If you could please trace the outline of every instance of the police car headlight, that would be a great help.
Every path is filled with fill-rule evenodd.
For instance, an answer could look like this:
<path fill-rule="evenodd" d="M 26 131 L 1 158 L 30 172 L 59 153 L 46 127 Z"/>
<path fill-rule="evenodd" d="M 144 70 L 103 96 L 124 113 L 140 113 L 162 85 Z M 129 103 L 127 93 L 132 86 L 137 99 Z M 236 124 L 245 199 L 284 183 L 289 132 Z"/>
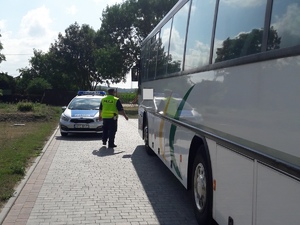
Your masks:
<path fill-rule="evenodd" d="M 95 122 L 99 122 L 100 121 L 99 118 L 99 113 L 97 113 L 94 117 Z"/>
<path fill-rule="evenodd" d="M 61 117 L 61 119 L 65 121 L 69 121 L 70 118 L 64 114 L 62 114 Z"/>

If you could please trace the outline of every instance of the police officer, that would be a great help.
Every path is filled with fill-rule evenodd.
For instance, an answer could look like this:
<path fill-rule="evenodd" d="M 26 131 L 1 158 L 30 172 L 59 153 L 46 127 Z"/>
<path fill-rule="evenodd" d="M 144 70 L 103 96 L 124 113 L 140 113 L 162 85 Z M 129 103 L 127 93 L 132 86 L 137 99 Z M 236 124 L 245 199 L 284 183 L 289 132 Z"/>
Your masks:
<path fill-rule="evenodd" d="M 106 145 L 108 139 L 108 147 L 111 148 L 117 147 L 114 142 L 115 136 L 117 129 L 117 123 L 118 115 L 119 113 L 124 116 L 127 121 L 129 119 L 128 118 L 119 99 L 120 98 L 114 97 L 115 91 L 112 87 L 111 89 L 108 89 L 108 95 L 101 100 L 99 111 L 99 120 L 103 120 L 103 133 L 102 137 L 103 145 Z"/>

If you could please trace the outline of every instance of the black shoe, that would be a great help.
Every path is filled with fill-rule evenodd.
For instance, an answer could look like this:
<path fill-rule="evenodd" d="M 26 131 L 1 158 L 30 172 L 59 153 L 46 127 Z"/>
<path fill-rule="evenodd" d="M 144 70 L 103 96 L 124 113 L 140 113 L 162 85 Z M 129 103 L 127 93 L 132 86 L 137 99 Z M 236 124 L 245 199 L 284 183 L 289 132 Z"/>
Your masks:
<path fill-rule="evenodd" d="M 110 145 L 107 147 L 112 148 L 117 147 L 117 145 L 113 144 L 114 145 Z"/>

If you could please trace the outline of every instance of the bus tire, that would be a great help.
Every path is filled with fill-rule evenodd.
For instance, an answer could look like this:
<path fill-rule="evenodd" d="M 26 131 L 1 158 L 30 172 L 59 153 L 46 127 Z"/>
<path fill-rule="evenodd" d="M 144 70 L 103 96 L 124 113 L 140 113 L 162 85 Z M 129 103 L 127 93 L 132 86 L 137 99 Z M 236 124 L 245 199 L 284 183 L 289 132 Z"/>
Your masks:
<path fill-rule="evenodd" d="M 154 151 L 150 148 L 149 143 L 149 138 L 148 125 L 147 120 L 144 125 L 144 128 L 143 133 L 144 137 L 143 137 L 145 145 L 145 149 L 148 155 L 152 156 L 155 155 Z"/>
<path fill-rule="evenodd" d="M 196 218 L 198 223 L 207 225 L 212 224 L 212 184 L 210 180 L 211 175 L 211 171 L 208 167 L 208 164 L 200 153 L 201 150 L 203 150 L 203 147 L 198 150 L 193 163 L 191 192 L 194 210 Z"/>

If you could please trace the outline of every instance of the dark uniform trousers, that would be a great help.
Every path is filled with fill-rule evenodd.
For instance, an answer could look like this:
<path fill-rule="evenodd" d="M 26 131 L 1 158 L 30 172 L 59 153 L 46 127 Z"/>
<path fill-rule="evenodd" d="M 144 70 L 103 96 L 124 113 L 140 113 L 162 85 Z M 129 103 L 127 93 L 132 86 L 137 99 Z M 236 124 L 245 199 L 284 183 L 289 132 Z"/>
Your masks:
<path fill-rule="evenodd" d="M 102 139 L 103 143 L 106 143 L 109 139 L 108 146 L 113 146 L 114 144 L 115 135 L 117 131 L 117 119 L 110 118 L 110 119 L 105 118 L 105 120 L 103 117 L 103 132 Z"/>

